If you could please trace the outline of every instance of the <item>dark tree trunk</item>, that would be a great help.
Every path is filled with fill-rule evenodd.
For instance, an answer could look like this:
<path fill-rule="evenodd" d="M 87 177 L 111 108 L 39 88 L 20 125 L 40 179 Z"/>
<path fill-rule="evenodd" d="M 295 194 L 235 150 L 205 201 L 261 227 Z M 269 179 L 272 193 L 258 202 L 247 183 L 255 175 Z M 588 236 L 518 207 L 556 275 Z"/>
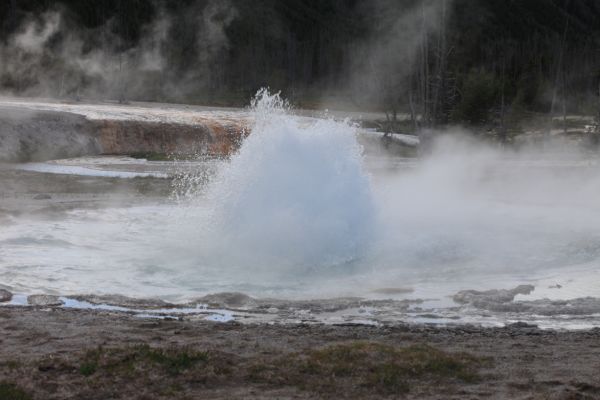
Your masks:
<path fill-rule="evenodd" d="M 598 103 L 597 118 L 595 130 L 596 135 L 600 135 L 600 82 L 599 80 L 598 86 L 598 90 L 597 95 Z"/>
<path fill-rule="evenodd" d="M 560 45 L 559 52 L 558 61 L 556 69 L 556 77 L 554 82 L 554 86 L 550 114 L 550 125 L 551 129 L 553 125 L 553 121 L 555 113 L 555 108 L 557 99 L 559 82 L 562 76 L 562 91 L 563 99 L 566 95 L 564 75 L 565 75 L 564 66 L 564 58 L 566 47 L 567 34 L 568 34 L 570 19 L 568 12 L 570 0 L 566 0 L 565 3 L 565 25 Z M 563 102 L 563 109 L 565 108 L 565 104 Z"/>

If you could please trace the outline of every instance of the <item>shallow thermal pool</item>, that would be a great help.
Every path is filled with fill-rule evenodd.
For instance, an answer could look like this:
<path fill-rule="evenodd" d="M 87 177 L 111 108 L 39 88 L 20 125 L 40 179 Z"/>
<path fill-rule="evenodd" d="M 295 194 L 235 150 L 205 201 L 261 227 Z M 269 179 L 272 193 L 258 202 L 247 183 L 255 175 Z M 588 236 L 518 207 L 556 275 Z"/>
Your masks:
<path fill-rule="evenodd" d="M 10 167 L 24 172 L 22 184 L 33 178 L 72 175 L 92 187 L 107 180 L 140 183 L 152 185 L 172 179 L 174 191 L 168 196 L 132 196 L 104 202 L 91 206 L 70 200 L 68 187 L 61 196 L 45 199 L 55 212 L 45 214 L 43 206 L 34 213 L 4 213 L 0 235 L 0 285 L 18 294 L 42 293 L 69 296 L 80 294 L 117 294 L 131 297 L 156 298 L 184 304 L 207 294 L 237 291 L 257 299 L 279 299 L 270 312 L 283 321 L 351 322 L 380 324 L 407 321 L 434 323 L 481 323 L 489 326 L 524 320 L 544 327 L 583 328 L 600 325 L 600 248 L 600 164 L 592 157 L 575 154 L 511 154 L 454 140 L 444 141 L 430 155 L 420 158 L 401 158 L 375 153 L 362 154 L 350 126 L 332 121 L 300 122 L 272 104 L 258 111 L 257 126 L 238 154 L 227 161 L 155 162 L 125 158 L 88 158 Z M 261 302 L 246 302 L 240 308 L 249 309 Z"/>

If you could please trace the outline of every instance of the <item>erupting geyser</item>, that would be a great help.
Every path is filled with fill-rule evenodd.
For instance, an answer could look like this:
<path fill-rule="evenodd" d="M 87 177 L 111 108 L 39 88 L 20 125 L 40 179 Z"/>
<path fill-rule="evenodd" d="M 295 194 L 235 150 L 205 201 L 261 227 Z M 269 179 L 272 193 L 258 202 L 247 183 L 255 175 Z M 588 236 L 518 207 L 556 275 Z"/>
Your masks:
<path fill-rule="evenodd" d="M 251 103 L 255 120 L 251 133 L 239 150 L 214 178 L 207 195 L 210 206 L 210 236 L 219 238 L 217 248 L 221 262 L 249 267 L 274 266 L 316 267 L 338 265 L 360 258 L 367 250 L 373 232 L 374 210 L 369 178 L 362 168 L 361 149 L 357 142 L 355 129 L 350 124 L 324 119 L 312 120 L 292 116 L 286 103 L 278 94 L 272 95 L 263 89 Z"/>
<path fill-rule="evenodd" d="M 349 123 L 295 115 L 280 97 L 261 89 L 248 112 L 237 112 L 253 130 L 229 160 L 201 159 L 171 163 L 110 157 L 58 160 L 31 168 L 24 164 L 4 172 L 9 182 L 20 176 L 36 189 L 50 181 L 61 187 L 45 200 L 17 199 L 4 203 L 18 210 L 26 206 L 44 212 L 7 214 L 0 235 L 0 281 L 14 293 L 113 294 L 185 302 L 213 292 L 240 292 L 258 298 L 294 300 L 353 297 L 431 300 L 428 314 L 488 320 L 491 312 L 501 320 L 513 317 L 497 314 L 520 310 L 540 312 L 543 298 L 564 299 L 600 297 L 597 266 L 600 259 L 600 183 L 598 162 L 579 152 L 502 151 L 470 140 L 461 140 L 458 131 L 436 141 L 429 156 L 404 158 L 376 146 L 367 147 L 364 157 L 356 136 L 359 129 Z M 532 303 L 485 304 L 469 290 L 509 289 L 524 285 L 536 287 L 532 293 L 514 293 Z M 465 292 L 485 309 L 480 312 L 467 304 L 457 309 L 452 296 Z M 93 192 L 80 203 L 73 203 L 73 181 Z M 160 177 L 175 176 L 180 202 L 166 199 L 170 183 Z M 572 315 L 595 314 L 598 307 L 584 299 Z M 162 188 L 161 194 L 140 196 L 138 189 Z M 132 173 L 151 172 L 151 178 L 124 179 Z M 107 190 L 105 202 L 95 203 L 97 189 Z M 560 302 L 543 312 L 566 312 Z M 363 132 L 369 140 L 378 141 L 381 134 Z M 57 177 L 39 175 L 50 167 Z M 119 188 L 135 189 L 134 194 L 120 193 Z M 390 319 L 405 318 L 395 310 Z M 102 176 L 121 176 L 116 182 Z"/>

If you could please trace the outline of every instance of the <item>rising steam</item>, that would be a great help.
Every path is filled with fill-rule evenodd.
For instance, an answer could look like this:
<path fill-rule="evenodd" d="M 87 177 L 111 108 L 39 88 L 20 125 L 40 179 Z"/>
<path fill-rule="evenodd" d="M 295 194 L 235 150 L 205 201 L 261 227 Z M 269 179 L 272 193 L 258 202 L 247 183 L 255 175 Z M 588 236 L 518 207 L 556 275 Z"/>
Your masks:
<path fill-rule="evenodd" d="M 172 14 L 159 6 L 152 20 L 141 27 L 140 38 L 135 44 L 127 43 L 116 31 L 116 21 L 111 19 L 101 26 L 90 28 L 83 27 L 71 18 L 69 13 L 58 5 L 41 14 L 27 16 L 10 37 L 0 43 L 0 89 L 2 94 L 80 99 L 78 98 L 166 100 L 185 97 L 192 91 L 202 91 L 209 88 L 216 72 L 217 59 L 229 44 L 225 29 L 238 15 L 232 2 L 211 0 L 200 5 L 194 4 L 183 10 L 184 18 Z M 173 65 L 172 59 L 177 26 L 183 23 L 195 27 L 194 47 L 187 49 L 185 54 L 186 66 Z"/>

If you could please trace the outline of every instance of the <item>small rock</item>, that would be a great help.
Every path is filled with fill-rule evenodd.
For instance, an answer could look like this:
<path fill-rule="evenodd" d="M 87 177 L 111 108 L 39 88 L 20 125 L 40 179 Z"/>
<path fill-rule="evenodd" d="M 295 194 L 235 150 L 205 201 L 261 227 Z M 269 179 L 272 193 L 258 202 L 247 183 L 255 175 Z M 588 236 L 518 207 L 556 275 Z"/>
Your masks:
<path fill-rule="evenodd" d="M 547 288 L 552 289 L 561 289 L 562 287 L 562 285 L 558 284 L 550 286 Z"/>
<path fill-rule="evenodd" d="M 0 289 L 0 302 L 7 302 L 11 300 L 12 298 L 12 293 L 6 290 L 2 289 Z"/>
<path fill-rule="evenodd" d="M 507 325 L 507 328 L 524 329 L 538 329 L 538 325 L 532 324 L 526 323 L 528 322 L 519 321 L 518 322 L 512 323 Z"/>
<path fill-rule="evenodd" d="M 64 304 L 62 300 L 60 300 L 58 296 L 48 295 L 30 295 L 27 299 L 28 305 L 39 306 L 60 306 Z"/>
<path fill-rule="evenodd" d="M 256 300 L 247 295 L 242 293 L 236 292 L 225 292 L 221 293 L 218 293 L 205 296 L 196 300 L 197 302 L 206 303 L 212 306 L 217 307 L 235 308 L 246 307 L 252 307 L 256 305 Z"/>
<path fill-rule="evenodd" d="M 486 308 L 481 306 L 490 303 L 499 303 L 497 304 L 512 302 L 515 296 L 519 294 L 525 295 L 529 294 L 534 290 L 534 286 L 530 285 L 521 285 L 513 289 L 507 290 L 504 289 L 500 290 L 492 290 L 484 291 L 468 290 L 460 291 L 452 297 L 455 302 L 459 304 L 471 304 L 479 308 Z"/>
<path fill-rule="evenodd" d="M 141 299 L 118 295 L 80 295 L 78 296 L 69 297 L 76 300 L 88 302 L 94 304 L 105 304 L 115 306 L 130 308 L 175 308 L 173 304 L 157 299 Z"/>
<path fill-rule="evenodd" d="M 47 200 L 52 199 L 52 196 L 51 196 L 47 194 L 38 194 L 33 197 L 34 200 Z"/>

